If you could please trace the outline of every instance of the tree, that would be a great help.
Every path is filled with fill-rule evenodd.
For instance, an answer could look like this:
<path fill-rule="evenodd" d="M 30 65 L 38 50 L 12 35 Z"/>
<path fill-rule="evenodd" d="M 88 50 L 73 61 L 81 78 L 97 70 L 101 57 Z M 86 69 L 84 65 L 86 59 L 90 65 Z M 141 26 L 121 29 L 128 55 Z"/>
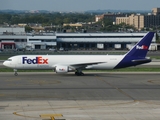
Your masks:
<path fill-rule="evenodd" d="M 25 27 L 25 32 L 31 32 L 33 29 L 27 25 Z"/>
<path fill-rule="evenodd" d="M 113 24 L 112 20 L 111 20 L 107 18 L 108 19 L 103 19 L 102 23 L 103 27 L 107 27 L 108 26 L 113 25 Z"/>

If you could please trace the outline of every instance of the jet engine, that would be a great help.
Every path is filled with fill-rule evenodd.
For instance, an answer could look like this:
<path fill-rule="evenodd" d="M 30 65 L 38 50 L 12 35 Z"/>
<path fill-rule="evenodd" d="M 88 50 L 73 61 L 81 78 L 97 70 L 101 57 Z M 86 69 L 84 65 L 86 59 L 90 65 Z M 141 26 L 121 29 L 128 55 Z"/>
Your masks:
<path fill-rule="evenodd" d="M 55 68 L 55 72 L 60 74 L 64 74 L 69 72 L 69 67 L 67 66 L 56 66 Z"/>

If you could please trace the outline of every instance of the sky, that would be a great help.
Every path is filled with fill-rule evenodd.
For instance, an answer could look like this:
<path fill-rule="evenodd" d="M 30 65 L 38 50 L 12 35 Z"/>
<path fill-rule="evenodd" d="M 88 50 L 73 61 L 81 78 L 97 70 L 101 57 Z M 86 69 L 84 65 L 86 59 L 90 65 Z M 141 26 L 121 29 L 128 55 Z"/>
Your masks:
<path fill-rule="evenodd" d="M 97 9 L 104 10 L 110 9 L 113 10 L 151 10 L 151 9 L 156 7 L 160 7 L 160 0 L 0 0 L 0 10 L 5 10 L 9 9 L 14 10 L 39 10 L 58 11 L 80 11 L 95 10 L 99 10 Z"/>

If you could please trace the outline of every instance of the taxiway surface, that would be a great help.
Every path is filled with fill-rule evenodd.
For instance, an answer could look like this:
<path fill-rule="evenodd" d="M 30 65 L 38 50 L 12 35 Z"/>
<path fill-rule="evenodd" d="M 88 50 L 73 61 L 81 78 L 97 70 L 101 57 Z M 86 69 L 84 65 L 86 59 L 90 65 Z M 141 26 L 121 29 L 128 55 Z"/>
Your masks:
<path fill-rule="evenodd" d="M 38 115 L 45 114 L 62 114 L 64 119 L 69 120 L 94 120 L 98 119 L 103 120 L 109 119 L 110 120 L 122 120 L 126 119 L 133 120 L 137 119 L 146 120 L 152 120 L 150 119 L 159 120 L 160 118 L 160 73 L 111 73 L 113 72 L 105 73 L 85 73 L 85 76 L 75 76 L 73 73 L 64 75 L 60 75 L 52 73 L 25 73 L 21 72 L 18 76 L 14 76 L 13 73 L 0 73 L 0 120 L 13 119 L 18 120 L 43 120 Z"/>

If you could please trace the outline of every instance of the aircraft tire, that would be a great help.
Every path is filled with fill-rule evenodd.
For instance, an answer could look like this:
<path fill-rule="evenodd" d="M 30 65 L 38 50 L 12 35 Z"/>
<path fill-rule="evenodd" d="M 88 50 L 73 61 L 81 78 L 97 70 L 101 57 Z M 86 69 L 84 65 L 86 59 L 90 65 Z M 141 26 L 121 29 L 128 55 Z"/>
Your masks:
<path fill-rule="evenodd" d="M 85 74 L 82 72 L 75 72 L 75 75 L 79 76 L 83 76 Z"/>
<path fill-rule="evenodd" d="M 14 73 L 15 76 L 18 76 L 18 73 Z"/>

